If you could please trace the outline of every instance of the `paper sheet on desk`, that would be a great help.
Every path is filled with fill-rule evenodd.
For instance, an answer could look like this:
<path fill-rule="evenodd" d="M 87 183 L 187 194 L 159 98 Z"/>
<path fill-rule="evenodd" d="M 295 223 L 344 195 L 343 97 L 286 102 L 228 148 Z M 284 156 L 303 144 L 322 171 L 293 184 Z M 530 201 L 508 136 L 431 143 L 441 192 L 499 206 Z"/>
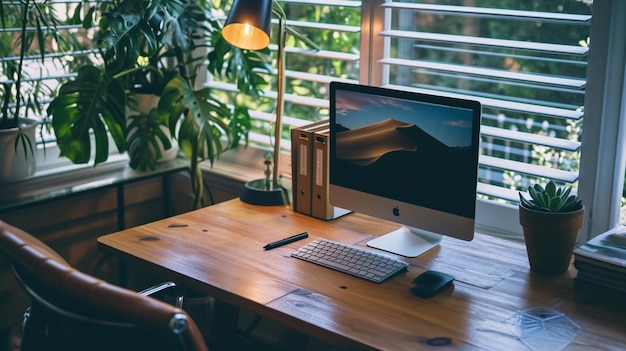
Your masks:
<path fill-rule="evenodd" d="M 626 238 L 626 226 L 619 226 L 619 227 L 601 234 L 593 238 L 586 243 L 580 246 L 574 250 L 574 254 L 584 256 L 605 262 L 621 266 L 626 268 L 626 247 L 620 244 L 621 240 L 616 240 L 613 236 L 618 235 Z"/>

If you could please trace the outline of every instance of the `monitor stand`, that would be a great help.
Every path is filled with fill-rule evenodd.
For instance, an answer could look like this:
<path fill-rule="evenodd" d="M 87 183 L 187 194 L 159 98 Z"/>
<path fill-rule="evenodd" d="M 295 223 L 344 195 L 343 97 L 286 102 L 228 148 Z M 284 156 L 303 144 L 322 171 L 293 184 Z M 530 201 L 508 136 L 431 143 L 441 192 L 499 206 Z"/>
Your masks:
<path fill-rule="evenodd" d="M 413 227 L 403 226 L 397 230 L 371 240 L 367 242 L 368 246 L 404 256 L 409 257 L 415 257 L 435 247 L 441 242 L 442 235 Z"/>

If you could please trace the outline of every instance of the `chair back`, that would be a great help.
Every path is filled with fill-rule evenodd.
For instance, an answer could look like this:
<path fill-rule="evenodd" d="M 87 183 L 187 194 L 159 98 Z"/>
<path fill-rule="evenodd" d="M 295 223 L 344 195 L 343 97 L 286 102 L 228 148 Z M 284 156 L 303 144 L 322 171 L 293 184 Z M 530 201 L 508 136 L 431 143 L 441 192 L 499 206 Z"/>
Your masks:
<path fill-rule="evenodd" d="M 31 306 L 25 315 L 21 350 L 192 350 L 206 351 L 207 347 L 197 326 L 185 311 L 172 305 L 121 287 L 113 285 L 75 269 L 55 251 L 35 237 L 0 221 L 0 253 L 7 257 L 19 282 L 31 299 Z"/>

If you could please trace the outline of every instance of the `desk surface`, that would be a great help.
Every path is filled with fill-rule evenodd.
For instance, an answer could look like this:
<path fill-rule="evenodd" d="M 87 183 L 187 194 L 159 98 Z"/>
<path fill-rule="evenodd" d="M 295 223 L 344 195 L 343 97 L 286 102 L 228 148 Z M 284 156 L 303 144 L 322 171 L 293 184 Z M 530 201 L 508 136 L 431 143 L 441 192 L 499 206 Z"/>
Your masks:
<path fill-rule="evenodd" d="M 245 204 L 236 199 L 231 201 L 101 237 L 97 240 L 101 252 L 119 257 L 129 263 L 147 266 L 181 284 L 267 317 L 318 338 L 345 348 L 403 350 L 427 349 L 429 343 L 449 340 L 451 347 L 466 350 L 530 350 L 518 337 L 512 322 L 519 311 L 537 307 L 548 307 L 562 312 L 581 329 L 566 350 L 586 350 L 597 347 L 606 350 L 622 350 L 626 348 L 626 305 L 573 289 L 571 283 L 577 272 L 572 266 L 567 273 L 556 277 L 544 276 L 530 272 L 524 246 L 479 234 L 471 243 L 445 237 L 440 246 L 416 258 L 408 259 L 411 269 L 380 284 L 376 284 L 290 257 L 290 253 L 306 243 L 320 237 L 361 246 L 373 235 L 379 235 L 395 229 L 398 225 L 358 214 L 352 214 L 327 222 L 296 213 L 283 206 L 262 207 Z M 443 271 L 456 277 L 455 286 L 429 299 L 414 297 L 409 290 L 410 281 L 427 269 Z M 309 238 L 267 251 L 261 249 L 265 244 L 304 231 L 310 232 Z"/>

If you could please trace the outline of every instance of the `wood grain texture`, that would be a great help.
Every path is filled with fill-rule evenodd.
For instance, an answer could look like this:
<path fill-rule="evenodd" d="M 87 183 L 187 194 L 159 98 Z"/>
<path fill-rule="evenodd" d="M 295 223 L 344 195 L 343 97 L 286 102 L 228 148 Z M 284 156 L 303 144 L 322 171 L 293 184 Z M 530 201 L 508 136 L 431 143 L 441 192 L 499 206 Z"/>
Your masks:
<path fill-rule="evenodd" d="M 398 225 L 359 214 L 351 214 L 333 221 L 323 221 L 294 212 L 283 206 L 264 207 L 245 204 L 236 199 L 224 203 L 98 238 L 99 247 L 102 252 L 151 269 L 181 284 L 244 308 L 346 349 L 417 350 L 435 348 L 441 350 L 453 349 L 474 350 L 528 350 L 509 322 L 521 310 L 537 307 L 551 307 L 565 314 L 582 329 L 566 350 L 587 350 L 590 346 L 604 350 L 626 350 L 626 305 L 573 289 L 572 280 L 576 273 L 574 267 L 561 276 L 543 276 L 530 271 L 524 246 L 479 234 L 471 243 L 445 237 L 440 246 L 416 258 L 406 260 L 411 263 L 410 269 L 380 284 L 376 284 L 290 257 L 290 253 L 306 243 L 321 237 L 363 247 L 369 238 L 397 229 Z M 426 269 L 439 270 L 456 276 L 454 286 L 429 299 L 419 299 L 409 292 L 409 283 Z M 310 233 L 307 239 L 266 251 L 262 249 L 265 244 L 304 231 Z"/>

